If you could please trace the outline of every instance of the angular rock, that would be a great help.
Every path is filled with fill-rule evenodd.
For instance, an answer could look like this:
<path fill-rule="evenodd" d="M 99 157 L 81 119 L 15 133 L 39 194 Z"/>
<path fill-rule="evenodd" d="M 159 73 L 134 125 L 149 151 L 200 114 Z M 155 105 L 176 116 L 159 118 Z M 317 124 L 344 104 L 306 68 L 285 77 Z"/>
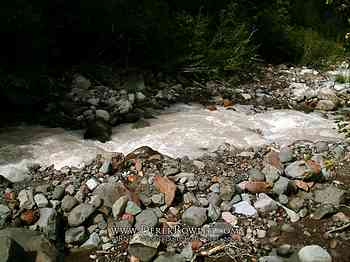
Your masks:
<path fill-rule="evenodd" d="M 336 109 L 336 106 L 334 102 L 330 100 L 319 100 L 316 106 L 316 109 L 326 111 L 332 111 Z"/>
<path fill-rule="evenodd" d="M 94 232 L 89 236 L 88 240 L 87 240 L 80 246 L 83 248 L 98 248 L 100 245 L 101 241 L 99 236 L 98 233 Z"/>
<path fill-rule="evenodd" d="M 135 215 L 139 214 L 142 210 L 136 203 L 132 201 L 128 201 L 126 206 L 125 211 L 127 213 L 135 216 Z"/>
<path fill-rule="evenodd" d="M 185 224 L 192 226 L 202 226 L 207 220 L 207 210 L 204 208 L 193 206 L 187 209 L 186 209 L 182 216 L 182 222 Z"/>
<path fill-rule="evenodd" d="M 83 203 L 73 208 L 73 210 L 69 213 L 68 218 L 68 224 L 73 227 L 79 226 L 83 223 L 94 213 L 96 208 L 93 205 L 89 204 Z"/>
<path fill-rule="evenodd" d="M 69 195 L 65 195 L 61 203 L 61 207 L 64 212 L 68 212 L 72 210 L 75 206 L 79 204 L 78 200 L 74 197 Z"/>
<path fill-rule="evenodd" d="M 146 209 L 136 216 L 135 221 L 135 228 L 139 231 L 152 230 L 158 223 L 158 218 L 154 211 L 151 209 Z"/>
<path fill-rule="evenodd" d="M 265 181 L 265 175 L 257 169 L 253 168 L 252 168 L 250 169 L 249 169 L 247 173 L 249 177 L 249 180 L 255 182 L 261 182 Z"/>
<path fill-rule="evenodd" d="M 232 180 L 233 179 L 224 179 L 220 184 L 220 192 L 219 194 L 220 198 L 224 201 L 230 201 L 235 193 L 235 186 Z"/>
<path fill-rule="evenodd" d="M 96 118 L 102 119 L 107 122 L 110 120 L 110 114 L 105 110 L 98 109 L 100 110 L 96 110 Z"/>
<path fill-rule="evenodd" d="M 158 191 L 165 194 L 165 202 L 168 207 L 171 205 L 175 197 L 176 187 L 176 186 L 168 177 L 156 176 L 154 178 L 154 184 Z"/>
<path fill-rule="evenodd" d="M 0 227 L 2 227 L 10 216 L 11 214 L 11 210 L 5 205 L 0 204 Z"/>
<path fill-rule="evenodd" d="M 301 160 L 297 161 L 296 161 L 290 164 L 286 167 L 285 172 L 286 176 L 287 176 L 293 179 L 300 179 L 304 178 L 304 176 L 308 171 L 305 161 Z"/>
<path fill-rule="evenodd" d="M 61 200 L 63 197 L 65 192 L 65 188 L 62 186 L 56 186 L 52 194 L 52 199 L 57 200 Z"/>
<path fill-rule="evenodd" d="M 333 205 L 338 206 L 341 204 L 344 199 L 345 195 L 345 191 L 337 188 L 336 186 L 332 185 L 329 186 L 324 189 L 318 190 L 317 189 L 314 193 L 315 197 L 315 201 L 319 203 L 325 204 L 329 204 Z"/>
<path fill-rule="evenodd" d="M 56 240 L 57 230 L 57 213 L 55 209 L 53 208 L 43 208 L 39 209 L 40 213 L 40 217 L 38 221 L 34 225 L 39 228 L 49 239 Z"/>
<path fill-rule="evenodd" d="M 279 169 L 269 164 L 266 164 L 262 171 L 262 172 L 265 176 L 266 182 L 272 184 L 279 179 L 281 172 Z"/>
<path fill-rule="evenodd" d="M 283 149 L 282 147 L 279 154 L 279 158 L 282 163 L 287 163 L 293 161 L 294 157 L 293 150 L 291 150 L 291 149 L 287 147 L 283 147 Z"/>
<path fill-rule="evenodd" d="M 87 129 L 84 134 L 84 139 L 92 139 L 97 140 L 103 143 L 109 141 L 111 137 L 112 131 L 111 127 L 109 123 L 102 119 L 94 119 L 88 124 Z"/>
<path fill-rule="evenodd" d="M 281 176 L 275 183 L 272 189 L 273 193 L 279 195 L 283 194 L 287 192 L 289 183 L 289 179 Z"/>
<path fill-rule="evenodd" d="M 211 221 L 214 222 L 220 217 L 221 213 L 221 211 L 219 207 L 215 205 L 209 204 L 208 211 L 208 216 Z"/>
<path fill-rule="evenodd" d="M 128 190 L 121 182 L 118 182 L 114 183 L 105 183 L 101 184 L 93 191 L 93 195 L 99 196 L 102 201 L 103 201 L 103 205 L 112 208 L 113 204 L 121 197 L 124 196 L 128 196 L 129 201 L 130 200 L 137 201 L 134 197 Z"/>
<path fill-rule="evenodd" d="M 275 201 L 267 195 L 263 193 L 260 193 L 257 200 L 254 204 L 254 207 L 260 212 L 262 213 L 269 212 L 276 210 L 278 207 Z"/>
<path fill-rule="evenodd" d="M 249 202 L 245 201 L 242 201 L 238 203 L 233 205 L 234 211 L 234 213 L 239 214 L 241 214 L 247 216 L 255 216 L 257 215 L 257 211 Z"/>
<path fill-rule="evenodd" d="M 47 207 L 49 203 L 47 199 L 44 194 L 37 194 L 34 196 L 34 200 L 38 208 L 40 208 Z"/>

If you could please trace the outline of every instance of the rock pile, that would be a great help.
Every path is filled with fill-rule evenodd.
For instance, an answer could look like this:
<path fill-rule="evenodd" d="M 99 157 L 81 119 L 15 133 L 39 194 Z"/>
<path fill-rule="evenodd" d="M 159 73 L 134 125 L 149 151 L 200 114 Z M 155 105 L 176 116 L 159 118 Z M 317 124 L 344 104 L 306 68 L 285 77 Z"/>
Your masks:
<path fill-rule="evenodd" d="M 133 261 L 163 261 L 168 258 L 174 261 L 192 261 L 197 257 L 225 256 L 241 261 L 253 258 L 263 261 L 282 261 L 286 257 L 298 256 L 299 261 L 331 261 L 331 254 L 323 247 L 330 241 L 335 245 L 342 245 L 342 240 L 350 238 L 346 229 L 349 225 L 350 217 L 341 208 L 349 202 L 349 188 L 335 179 L 336 174 L 335 163 L 349 156 L 348 149 L 342 145 L 336 145 L 320 142 L 315 144 L 299 143 L 287 148 L 266 147 L 255 150 L 241 152 L 227 145 L 222 146 L 216 151 L 196 160 L 170 158 L 147 147 L 142 147 L 127 155 L 117 153 L 111 158 L 98 157 L 83 168 L 64 168 L 60 170 L 36 167 L 31 171 L 33 176 L 32 184 L 23 188 L 6 189 L 0 209 L 0 221 L 2 226 L 22 227 L 18 232 L 25 230 L 41 232 L 49 242 L 56 243 L 64 239 L 65 248 L 73 250 L 98 249 L 104 252 L 90 253 L 90 257 L 100 261 L 105 256 L 112 258 L 127 256 Z M 309 240 L 298 245 L 279 241 L 283 234 L 293 234 L 306 220 L 317 221 L 327 221 L 323 242 Z M 10 236 L 0 253 L 5 253 L 14 248 L 11 241 L 18 242 L 15 237 Z M 304 227 L 302 233 L 306 239 L 315 234 Z M 4 229 L 0 234 L 6 234 L 8 229 Z M 59 236 L 64 228 L 64 236 Z"/>

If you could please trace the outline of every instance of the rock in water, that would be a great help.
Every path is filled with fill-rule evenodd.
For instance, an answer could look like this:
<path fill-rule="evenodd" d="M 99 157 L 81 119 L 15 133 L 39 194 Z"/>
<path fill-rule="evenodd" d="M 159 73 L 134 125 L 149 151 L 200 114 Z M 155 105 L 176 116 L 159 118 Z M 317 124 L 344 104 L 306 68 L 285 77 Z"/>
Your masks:
<path fill-rule="evenodd" d="M 105 120 L 101 119 L 95 119 L 89 123 L 86 131 L 84 135 L 84 139 L 95 139 L 103 143 L 109 141 L 111 137 L 112 131 L 111 127 Z"/>
<path fill-rule="evenodd" d="M 331 262 L 332 260 L 331 256 L 329 254 L 326 250 L 321 247 L 317 245 L 309 245 L 311 246 L 306 246 L 301 249 L 298 253 L 298 257 L 300 262 Z"/>
<path fill-rule="evenodd" d="M 26 261 L 26 258 L 28 258 L 28 256 L 25 252 L 23 248 L 19 245 L 12 239 L 6 236 L 1 238 L 0 239 L 0 261 L 5 262 Z"/>

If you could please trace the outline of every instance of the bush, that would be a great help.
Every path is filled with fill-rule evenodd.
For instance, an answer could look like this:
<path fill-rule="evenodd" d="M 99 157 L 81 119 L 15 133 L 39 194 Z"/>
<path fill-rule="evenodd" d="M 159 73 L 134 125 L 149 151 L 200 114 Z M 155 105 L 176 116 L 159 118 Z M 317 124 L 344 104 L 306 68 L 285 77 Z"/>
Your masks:
<path fill-rule="evenodd" d="M 290 30 L 288 34 L 291 45 L 293 49 L 294 57 L 294 62 L 295 62 L 307 65 L 322 66 L 327 62 L 331 62 L 340 56 L 344 55 L 344 50 L 341 44 L 339 44 L 334 41 L 327 39 L 323 38 L 319 33 L 310 29 L 299 28 Z"/>

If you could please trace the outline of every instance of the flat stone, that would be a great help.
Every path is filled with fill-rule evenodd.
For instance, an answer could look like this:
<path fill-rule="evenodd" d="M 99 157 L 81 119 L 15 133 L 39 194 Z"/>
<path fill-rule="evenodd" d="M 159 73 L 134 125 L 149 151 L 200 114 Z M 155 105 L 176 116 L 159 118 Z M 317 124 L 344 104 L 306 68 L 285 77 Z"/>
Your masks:
<path fill-rule="evenodd" d="M 337 206 L 339 206 L 344 199 L 345 195 L 345 191 L 337 188 L 336 186 L 332 185 L 330 185 L 324 189 L 316 190 L 314 193 L 315 197 L 314 200 L 319 203 L 325 204 L 329 204 Z"/>
<path fill-rule="evenodd" d="M 89 204 L 83 203 L 73 208 L 73 210 L 69 213 L 68 218 L 68 224 L 73 227 L 79 226 L 83 223 L 94 213 L 96 208 L 93 205 Z"/>
<path fill-rule="evenodd" d="M 202 226 L 207 220 L 207 210 L 204 208 L 193 206 L 187 209 L 186 209 L 182 216 L 182 222 L 185 224 L 193 226 Z"/>
<path fill-rule="evenodd" d="M 330 255 L 326 250 L 321 247 L 317 245 L 309 245 L 311 246 L 306 246 L 301 249 L 298 253 L 298 257 L 300 262 L 331 262 L 332 260 L 331 256 Z"/>
<path fill-rule="evenodd" d="M 78 244 L 82 242 L 85 238 L 85 234 L 86 232 L 84 227 L 82 226 L 78 226 L 80 227 L 69 228 L 69 229 L 65 231 L 65 243 L 70 244 L 74 244 L 72 243 Z"/>
<path fill-rule="evenodd" d="M 234 209 L 234 213 L 239 214 L 241 214 L 247 216 L 255 216 L 257 215 L 257 211 L 249 202 L 245 201 L 242 201 L 233 205 Z"/>

